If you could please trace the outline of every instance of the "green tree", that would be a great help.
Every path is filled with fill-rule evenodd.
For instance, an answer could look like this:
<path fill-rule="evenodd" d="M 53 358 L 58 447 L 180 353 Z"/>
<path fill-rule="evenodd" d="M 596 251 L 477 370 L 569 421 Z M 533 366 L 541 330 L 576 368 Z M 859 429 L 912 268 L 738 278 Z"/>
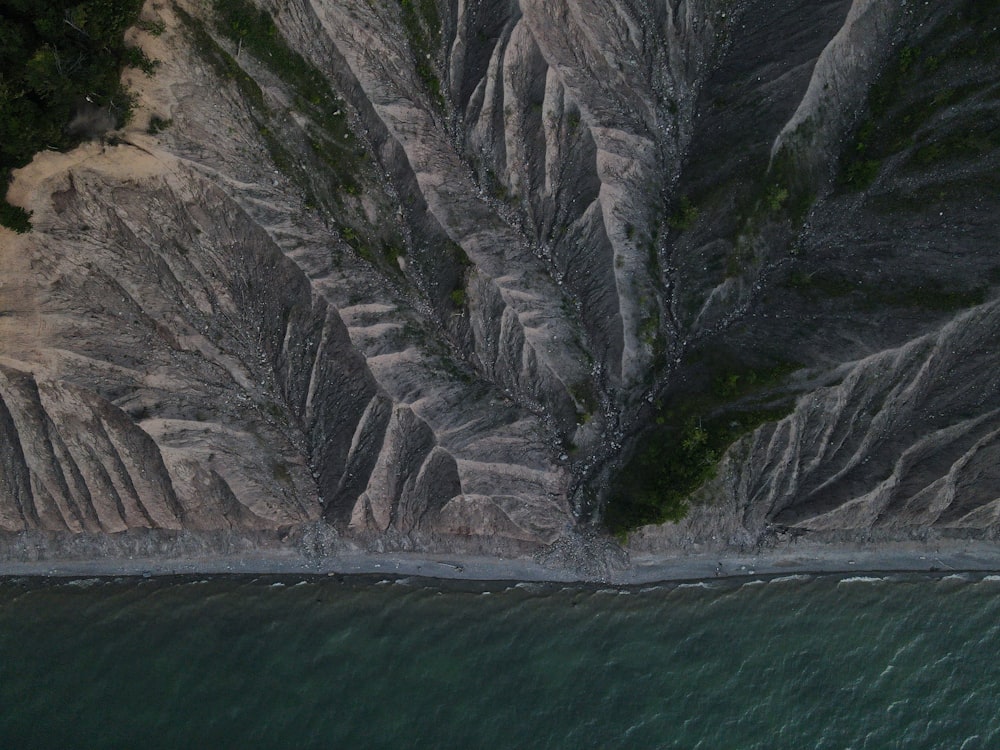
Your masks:
<path fill-rule="evenodd" d="M 120 84 L 121 69 L 131 64 L 151 73 L 154 64 L 139 50 L 125 47 L 124 32 L 137 18 L 142 0 L 92 0 L 74 3 L 63 0 L 0 0 L 0 195 L 5 194 L 11 171 L 28 163 L 36 152 L 45 148 L 67 149 L 77 145 L 81 136 L 67 131 L 66 127 L 78 107 L 85 101 L 108 107 L 123 125 L 129 113 L 129 97 Z M 29 213 L 8 204 L 0 200 L 0 224 L 19 231 L 27 231 Z"/>

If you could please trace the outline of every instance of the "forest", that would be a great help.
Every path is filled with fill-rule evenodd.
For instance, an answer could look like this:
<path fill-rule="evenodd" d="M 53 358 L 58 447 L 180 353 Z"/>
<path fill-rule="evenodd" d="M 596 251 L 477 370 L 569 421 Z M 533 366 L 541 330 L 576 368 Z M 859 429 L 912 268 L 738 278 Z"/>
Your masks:
<path fill-rule="evenodd" d="M 82 3 L 69 0 L 0 0 L 0 191 L 4 196 L 13 170 L 28 164 L 36 152 L 46 149 L 67 150 L 93 134 L 102 121 L 108 127 L 120 127 L 129 119 L 132 103 L 120 80 L 122 68 L 131 65 L 150 72 L 155 65 L 139 48 L 125 46 L 124 31 L 136 22 L 142 0 L 90 0 Z M 30 213 L 3 200 L 0 204 L 0 223 L 14 231 L 25 232 L 30 229 Z"/>

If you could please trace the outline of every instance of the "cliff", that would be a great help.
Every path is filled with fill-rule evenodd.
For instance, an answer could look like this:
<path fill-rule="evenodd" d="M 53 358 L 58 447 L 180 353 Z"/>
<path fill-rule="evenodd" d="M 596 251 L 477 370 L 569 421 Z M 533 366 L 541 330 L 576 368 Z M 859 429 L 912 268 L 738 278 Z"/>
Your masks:
<path fill-rule="evenodd" d="M 997 258 L 998 4 L 955 0 L 917 8 L 883 0 L 642 0 L 286 0 L 148 1 L 128 38 L 160 64 L 152 74 L 125 73 L 139 105 L 130 125 L 67 153 L 43 152 L 16 175 L 7 200 L 32 211 L 33 232 L 0 238 L 0 531 L 91 536 L 141 529 L 171 534 L 300 534 L 321 527 L 362 544 L 511 553 L 565 546 L 605 521 L 641 552 L 699 545 L 750 546 L 805 533 L 821 539 L 996 535 L 1000 510 Z"/>

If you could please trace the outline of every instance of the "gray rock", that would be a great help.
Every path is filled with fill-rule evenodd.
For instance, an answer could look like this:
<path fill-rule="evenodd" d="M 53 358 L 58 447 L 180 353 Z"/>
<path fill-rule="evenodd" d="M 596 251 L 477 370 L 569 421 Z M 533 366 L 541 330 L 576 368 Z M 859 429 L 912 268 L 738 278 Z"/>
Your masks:
<path fill-rule="evenodd" d="M 701 392 L 717 352 L 749 366 L 795 361 L 799 374 L 711 408 L 704 417 L 795 401 L 792 409 L 733 441 L 682 523 L 645 528 L 630 538 L 631 550 L 760 546 L 780 534 L 846 535 L 996 534 L 1000 499 L 995 238 L 997 194 L 975 189 L 1000 154 L 995 142 L 979 157 L 918 170 L 915 149 L 961 131 L 968 116 L 997 117 L 996 104 L 976 94 L 990 63 L 976 61 L 944 83 L 971 93 L 932 115 L 906 143 L 885 157 L 873 184 L 846 191 L 837 178 L 874 81 L 905 45 L 947 49 L 966 32 L 941 20 L 968 5 L 957 0 L 916 11 L 885 0 L 734 2 L 723 0 L 441 0 L 441 32 L 428 26 L 429 56 L 418 61 L 398 2 L 262 0 L 285 41 L 328 83 L 337 114 L 303 98 L 292 78 L 221 36 L 206 48 L 177 10 L 162 6 L 161 68 L 143 90 L 144 106 L 169 114 L 173 125 L 154 137 L 134 128 L 68 155 L 46 155 L 18 176 L 13 189 L 35 211 L 32 234 L 0 241 L 0 529 L 20 546 L 50 543 L 86 555 L 158 544 L 177 550 L 292 544 L 318 558 L 352 542 L 370 549 L 463 549 L 482 554 L 528 553 L 594 574 L 624 566 L 627 555 L 593 529 L 623 467 L 648 437 L 660 403 L 679 404 Z M 811 198 L 800 216 L 790 218 L 782 186 Z M 339 177 L 348 148 L 361 150 L 349 190 Z M 894 288 L 938 295 L 925 308 Z M 245 78 L 219 75 L 226 54 Z M 915 208 L 899 196 L 938 196 Z M 914 89 L 899 110 L 927 98 Z M 347 113 L 347 138 L 334 122 Z"/>

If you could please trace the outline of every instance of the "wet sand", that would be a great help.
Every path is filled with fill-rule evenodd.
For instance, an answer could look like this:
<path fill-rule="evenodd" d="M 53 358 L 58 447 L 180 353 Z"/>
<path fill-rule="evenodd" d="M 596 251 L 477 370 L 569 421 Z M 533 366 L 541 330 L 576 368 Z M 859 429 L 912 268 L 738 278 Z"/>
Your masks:
<path fill-rule="evenodd" d="M 348 553 L 310 559 L 294 551 L 269 551 L 265 553 L 177 559 L 123 558 L 77 561 L 0 562 L 0 576 L 135 576 L 257 574 L 280 575 L 378 575 L 478 581 L 586 582 L 625 585 L 735 577 L 812 574 L 909 572 L 942 573 L 969 571 L 987 572 L 1000 571 L 1000 545 L 971 541 L 923 545 L 915 543 L 892 543 L 875 546 L 800 544 L 753 553 L 723 552 L 675 555 L 633 555 L 629 566 L 600 576 L 587 576 L 571 569 L 544 566 L 528 558 L 507 559 L 453 554 L 389 553 L 380 554 Z"/>

